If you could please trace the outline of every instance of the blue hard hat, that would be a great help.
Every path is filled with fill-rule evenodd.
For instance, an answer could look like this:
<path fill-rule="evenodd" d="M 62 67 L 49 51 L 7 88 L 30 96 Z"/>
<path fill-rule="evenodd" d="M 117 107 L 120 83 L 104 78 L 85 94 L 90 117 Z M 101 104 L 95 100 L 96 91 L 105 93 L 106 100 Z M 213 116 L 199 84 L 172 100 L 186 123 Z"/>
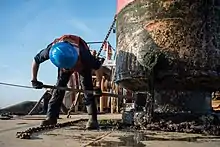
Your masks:
<path fill-rule="evenodd" d="M 51 61 L 55 66 L 59 68 L 70 69 L 74 67 L 78 59 L 78 55 L 77 51 L 74 46 L 67 42 L 59 42 L 52 46 L 49 52 L 49 57 Z"/>

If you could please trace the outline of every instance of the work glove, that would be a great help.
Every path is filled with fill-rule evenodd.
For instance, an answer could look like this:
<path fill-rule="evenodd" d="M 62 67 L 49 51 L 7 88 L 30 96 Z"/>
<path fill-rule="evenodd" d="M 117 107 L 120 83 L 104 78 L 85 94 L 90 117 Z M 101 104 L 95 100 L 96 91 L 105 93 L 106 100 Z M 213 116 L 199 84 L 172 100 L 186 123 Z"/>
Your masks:
<path fill-rule="evenodd" d="M 38 81 L 31 80 L 33 81 L 31 81 L 32 83 L 32 87 L 36 89 L 42 89 L 44 84 L 42 82 Z"/>
<path fill-rule="evenodd" d="M 98 59 L 101 63 L 102 65 L 104 63 L 105 59 L 106 58 L 102 58 L 98 57 Z"/>
<path fill-rule="evenodd" d="M 105 60 L 104 58 L 96 57 L 95 58 L 94 62 L 91 63 L 91 67 L 95 70 L 98 70 L 103 64 Z"/>

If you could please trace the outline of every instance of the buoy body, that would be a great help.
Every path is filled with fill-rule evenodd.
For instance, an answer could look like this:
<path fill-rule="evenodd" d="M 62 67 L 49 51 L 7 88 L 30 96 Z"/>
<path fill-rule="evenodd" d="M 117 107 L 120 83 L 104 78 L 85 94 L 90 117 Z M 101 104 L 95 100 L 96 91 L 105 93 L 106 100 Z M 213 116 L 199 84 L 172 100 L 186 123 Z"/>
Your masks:
<path fill-rule="evenodd" d="M 117 42 L 116 73 L 116 82 L 120 84 L 121 86 L 134 91 L 145 91 L 148 87 L 149 79 L 153 77 L 155 80 L 155 89 L 170 89 L 185 90 L 208 89 L 214 90 L 220 87 L 220 24 L 220 3 L 216 1 L 196 0 L 169 1 L 155 0 L 135 0 L 124 7 L 117 14 L 117 24 L 116 28 Z"/>

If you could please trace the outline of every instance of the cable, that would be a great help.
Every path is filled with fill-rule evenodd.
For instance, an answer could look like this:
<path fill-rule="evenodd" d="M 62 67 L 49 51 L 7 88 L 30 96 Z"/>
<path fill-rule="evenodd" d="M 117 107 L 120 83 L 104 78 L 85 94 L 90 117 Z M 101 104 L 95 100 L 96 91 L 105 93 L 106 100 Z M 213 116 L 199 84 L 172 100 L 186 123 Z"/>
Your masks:
<path fill-rule="evenodd" d="M 0 82 L 0 85 L 3 85 L 15 87 L 26 88 L 33 89 L 33 87 L 29 86 L 20 85 L 16 84 L 12 84 L 8 83 Z"/>

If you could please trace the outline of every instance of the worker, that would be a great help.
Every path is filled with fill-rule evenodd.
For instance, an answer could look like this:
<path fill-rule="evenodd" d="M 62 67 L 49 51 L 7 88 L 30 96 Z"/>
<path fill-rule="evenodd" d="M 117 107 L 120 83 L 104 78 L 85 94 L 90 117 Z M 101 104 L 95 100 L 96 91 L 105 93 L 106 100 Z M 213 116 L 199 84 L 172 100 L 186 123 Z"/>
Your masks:
<path fill-rule="evenodd" d="M 65 87 L 67 86 L 70 76 L 75 72 L 79 72 L 82 88 L 84 90 L 93 90 L 92 75 L 91 73 L 93 69 L 97 70 L 101 67 L 105 59 L 103 58 L 97 58 L 91 55 L 89 48 L 86 43 L 81 37 L 73 35 L 64 35 L 56 39 L 51 43 L 44 49 L 39 52 L 34 58 L 32 65 L 32 86 L 37 89 L 43 88 L 43 84 L 40 80 L 39 82 L 37 77 L 40 64 L 49 59 L 58 69 L 58 75 L 57 82 L 56 86 Z M 53 92 L 52 97 L 49 102 L 48 107 L 46 120 L 42 121 L 41 126 L 52 125 L 56 124 L 59 117 L 60 108 L 65 94 L 64 90 L 55 89 Z M 98 129 L 99 125 L 97 119 L 97 108 L 95 99 L 93 94 L 84 93 L 84 100 L 87 110 L 88 116 L 89 114 L 89 119 L 86 126 L 87 129 Z"/>

